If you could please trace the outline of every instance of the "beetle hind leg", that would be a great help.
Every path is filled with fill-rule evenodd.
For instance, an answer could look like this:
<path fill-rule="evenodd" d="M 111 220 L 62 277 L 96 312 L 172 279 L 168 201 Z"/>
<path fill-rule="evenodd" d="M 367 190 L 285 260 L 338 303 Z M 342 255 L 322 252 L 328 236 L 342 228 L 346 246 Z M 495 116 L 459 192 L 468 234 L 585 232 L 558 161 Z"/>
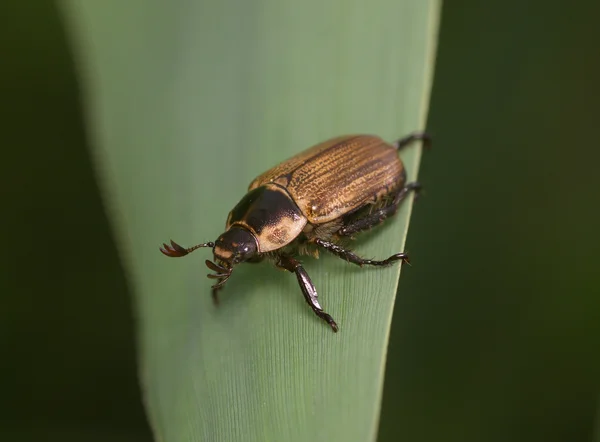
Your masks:
<path fill-rule="evenodd" d="M 275 265 L 280 268 L 296 274 L 298 282 L 306 301 L 317 316 L 327 322 L 335 333 L 338 331 L 338 327 L 336 323 L 330 315 L 324 312 L 318 301 L 318 295 L 316 289 L 309 276 L 299 261 L 291 257 L 284 255 L 279 255 L 279 259 Z"/>
<path fill-rule="evenodd" d="M 373 260 L 362 258 L 357 255 L 353 252 L 333 243 L 320 239 L 316 239 L 315 242 L 318 246 L 322 247 L 337 256 L 349 262 L 363 267 L 364 265 L 379 266 L 387 266 L 392 264 L 397 261 L 401 260 L 408 263 L 409 259 L 407 253 L 398 253 L 391 256 L 384 260 Z"/>
<path fill-rule="evenodd" d="M 399 150 L 411 144 L 416 141 L 422 141 L 423 148 L 427 149 L 431 149 L 432 140 L 431 136 L 424 132 L 414 132 L 400 139 L 392 144 Z"/>
<path fill-rule="evenodd" d="M 418 193 L 422 187 L 420 183 L 416 182 L 406 184 L 395 197 L 391 204 L 377 210 L 366 216 L 355 220 L 340 229 L 337 234 L 341 236 L 352 236 L 352 235 L 372 228 L 380 224 L 389 217 L 394 215 L 397 211 L 401 203 L 408 195 L 412 191 Z"/>

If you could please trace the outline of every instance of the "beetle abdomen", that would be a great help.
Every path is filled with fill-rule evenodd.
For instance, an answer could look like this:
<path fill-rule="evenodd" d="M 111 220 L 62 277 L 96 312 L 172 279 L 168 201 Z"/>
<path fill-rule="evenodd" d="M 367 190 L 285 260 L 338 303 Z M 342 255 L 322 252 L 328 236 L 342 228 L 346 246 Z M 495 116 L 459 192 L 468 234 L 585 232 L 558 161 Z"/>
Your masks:
<path fill-rule="evenodd" d="M 293 241 L 302 231 L 308 221 L 283 187 L 272 184 L 268 184 L 256 188 L 247 193 L 234 208 L 230 213 L 226 225 L 227 230 L 233 225 L 242 226 L 251 231 L 257 238 L 260 253 L 264 253 L 281 248 Z"/>
<path fill-rule="evenodd" d="M 377 202 L 380 198 L 404 186 L 405 176 L 403 164 L 399 158 L 397 149 L 376 136 L 364 135 L 354 135 L 334 138 L 319 144 L 291 158 L 261 175 L 252 182 L 249 189 L 253 189 L 268 183 L 276 183 L 286 188 L 290 195 L 309 222 L 316 224 L 326 223 L 342 216 L 364 205 Z"/>

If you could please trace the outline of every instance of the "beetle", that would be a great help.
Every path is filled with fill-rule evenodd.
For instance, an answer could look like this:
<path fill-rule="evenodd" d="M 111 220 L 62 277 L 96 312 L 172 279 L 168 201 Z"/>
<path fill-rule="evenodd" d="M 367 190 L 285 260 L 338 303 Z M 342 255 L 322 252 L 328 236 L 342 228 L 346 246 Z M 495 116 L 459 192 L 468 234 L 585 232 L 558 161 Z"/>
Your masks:
<path fill-rule="evenodd" d="M 388 266 L 397 261 L 408 262 L 408 255 L 402 251 L 382 260 L 364 259 L 342 245 L 343 239 L 353 239 L 354 235 L 370 229 L 396 213 L 400 204 L 410 192 L 421 190 L 419 182 L 407 182 L 406 170 L 398 155 L 399 150 L 415 141 L 421 141 L 426 148 L 432 143 L 430 137 L 425 132 L 415 132 L 393 143 L 388 143 L 375 135 L 345 135 L 322 142 L 290 158 L 260 175 L 250 183 L 247 193 L 229 213 L 224 232 L 217 240 L 185 248 L 171 240 L 170 245 L 164 244 L 159 250 L 168 257 L 182 257 L 202 247 L 212 247 L 214 262 L 205 260 L 206 266 L 216 273 L 207 276 L 218 281 L 212 286 L 213 303 L 218 304 L 218 292 L 230 277 L 235 266 L 244 262 L 258 262 L 267 257 L 279 268 L 295 274 L 305 299 L 317 316 L 327 322 L 335 333 L 339 330 L 335 320 L 320 306 L 316 288 L 299 260 L 297 255 L 312 255 L 318 258 L 319 249 L 323 249 L 351 263 L 361 266 Z"/>

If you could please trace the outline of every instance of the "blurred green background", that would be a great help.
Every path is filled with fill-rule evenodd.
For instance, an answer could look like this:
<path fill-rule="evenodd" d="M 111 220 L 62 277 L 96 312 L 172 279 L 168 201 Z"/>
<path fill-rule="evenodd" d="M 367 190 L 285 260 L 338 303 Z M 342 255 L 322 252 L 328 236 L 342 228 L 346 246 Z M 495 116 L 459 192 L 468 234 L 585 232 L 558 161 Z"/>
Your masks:
<path fill-rule="evenodd" d="M 407 245 L 415 265 L 402 273 L 394 315 L 384 397 L 381 441 L 392 441 L 397 434 L 410 441 L 583 441 L 591 438 L 598 397 L 600 330 L 600 234 L 600 144 L 598 140 L 600 83 L 600 2 L 591 1 L 453 1 L 444 4 L 436 71 L 428 127 L 437 140 L 432 151 L 423 155 L 420 177 L 428 192 L 415 205 Z"/>
<path fill-rule="evenodd" d="M 424 155 L 420 177 L 427 190 L 414 209 L 408 240 L 413 266 L 403 271 L 395 310 L 384 392 L 380 441 L 578 441 L 591 440 L 598 401 L 600 309 L 597 269 L 599 262 L 600 191 L 598 135 L 600 84 L 600 3 L 594 2 L 454 0 L 444 3 L 437 63 L 428 127 L 435 137 L 434 149 Z M 0 43 L 3 59 L 0 75 L 2 128 L 0 157 L 3 215 L 0 220 L 3 247 L 0 286 L 0 380 L 0 440 L 151 440 L 136 379 L 132 312 L 127 284 L 96 184 L 84 127 L 78 80 L 65 32 L 54 2 L 7 0 L 0 5 Z"/>

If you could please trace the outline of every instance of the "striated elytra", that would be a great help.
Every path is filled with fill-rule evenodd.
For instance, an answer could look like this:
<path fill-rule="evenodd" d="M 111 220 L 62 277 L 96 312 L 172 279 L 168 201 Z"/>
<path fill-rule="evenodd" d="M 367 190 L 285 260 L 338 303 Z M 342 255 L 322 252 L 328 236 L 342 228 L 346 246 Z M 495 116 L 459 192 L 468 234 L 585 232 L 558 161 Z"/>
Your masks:
<path fill-rule="evenodd" d="M 337 137 L 318 144 L 270 169 L 252 181 L 246 194 L 228 215 L 225 231 L 216 241 L 185 248 L 171 240 L 171 245 L 164 244 L 160 251 L 171 258 L 184 256 L 201 247 L 213 248 L 214 262 L 206 260 L 207 267 L 216 273 L 207 276 L 218 281 L 212 286 L 213 301 L 218 304 L 218 292 L 232 274 L 234 266 L 243 262 L 258 262 L 267 257 L 279 268 L 295 273 L 304 297 L 317 316 L 326 321 L 336 333 L 339 328 L 331 316 L 324 311 L 318 301 L 317 291 L 308 274 L 297 259 L 298 255 L 312 255 L 318 257 L 318 249 L 324 249 L 355 265 L 387 266 L 398 260 L 408 262 L 408 254 L 398 253 L 380 261 L 363 259 L 339 244 L 341 240 L 380 224 L 387 218 L 395 214 L 400 204 L 411 191 L 418 191 L 421 186 L 416 182 L 406 183 L 406 171 L 398 155 L 400 149 L 415 141 L 421 140 L 427 147 L 431 141 L 427 133 L 415 132 L 393 143 L 387 143 L 379 137 L 370 135 L 354 135 Z"/>

